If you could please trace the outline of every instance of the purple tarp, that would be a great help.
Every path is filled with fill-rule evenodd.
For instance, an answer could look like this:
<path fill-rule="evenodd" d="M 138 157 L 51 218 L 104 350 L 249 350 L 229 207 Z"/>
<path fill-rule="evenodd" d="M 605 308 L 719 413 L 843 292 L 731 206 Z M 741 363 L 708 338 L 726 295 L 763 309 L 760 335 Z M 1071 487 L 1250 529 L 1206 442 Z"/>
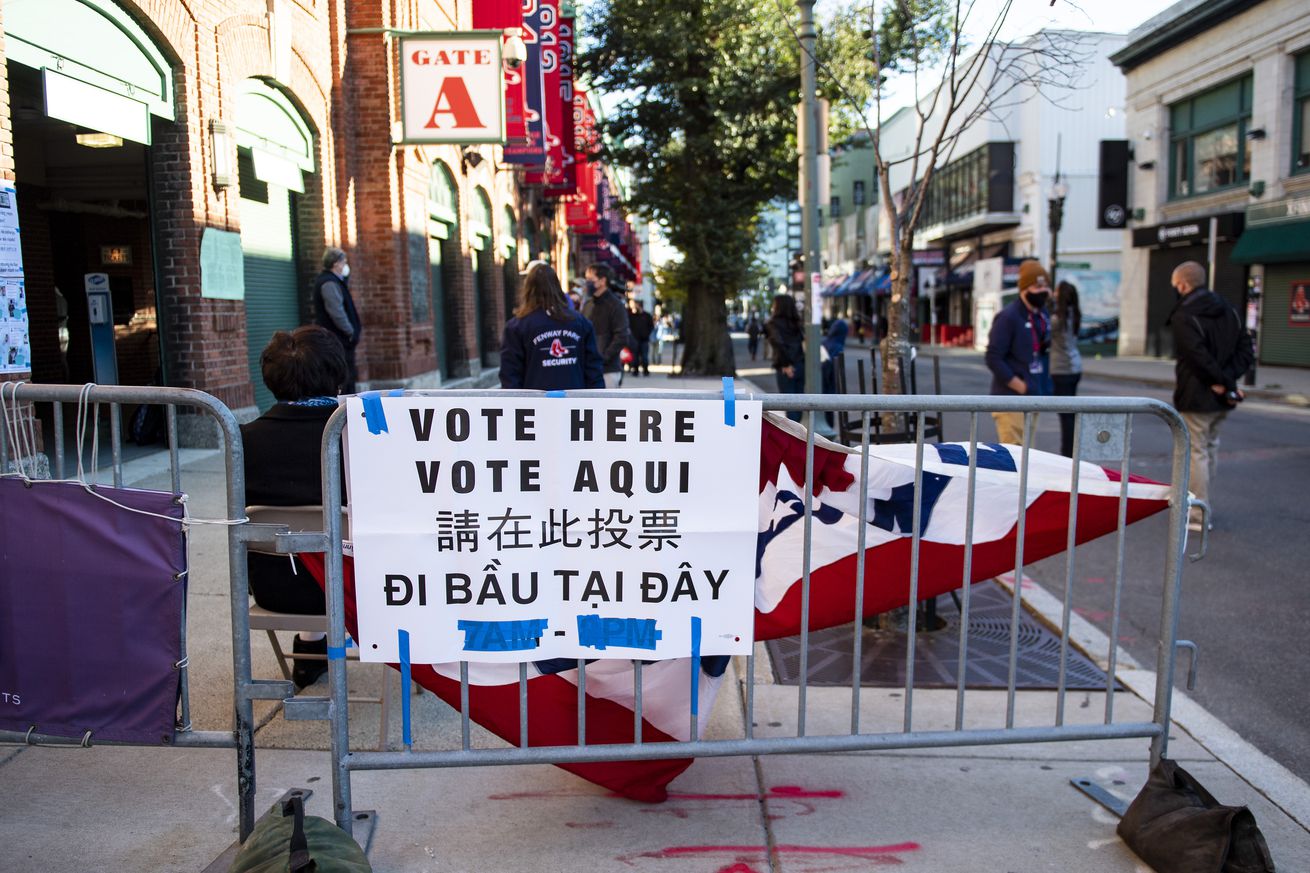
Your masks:
<path fill-rule="evenodd" d="M 185 593 L 186 541 L 179 522 L 132 512 L 95 497 L 78 484 L 36 482 L 29 487 L 20 479 L 0 478 L 0 728 L 80 738 L 90 729 L 95 740 L 155 744 L 172 741 L 179 684 L 176 664 L 181 657 L 180 625 Z M 98 487 L 97 492 L 123 505 L 181 520 L 183 510 L 169 493 Z"/>

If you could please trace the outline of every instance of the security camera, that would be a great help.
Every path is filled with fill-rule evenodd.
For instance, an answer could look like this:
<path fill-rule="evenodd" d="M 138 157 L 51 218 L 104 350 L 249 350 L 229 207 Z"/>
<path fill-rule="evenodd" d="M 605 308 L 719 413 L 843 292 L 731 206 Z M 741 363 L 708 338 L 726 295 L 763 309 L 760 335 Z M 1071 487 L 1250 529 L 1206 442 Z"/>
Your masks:
<path fill-rule="evenodd" d="M 505 66 L 511 69 L 517 69 L 523 65 L 527 58 L 527 50 L 524 41 L 516 29 L 510 31 L 503 45 L 503 59 Z"/>

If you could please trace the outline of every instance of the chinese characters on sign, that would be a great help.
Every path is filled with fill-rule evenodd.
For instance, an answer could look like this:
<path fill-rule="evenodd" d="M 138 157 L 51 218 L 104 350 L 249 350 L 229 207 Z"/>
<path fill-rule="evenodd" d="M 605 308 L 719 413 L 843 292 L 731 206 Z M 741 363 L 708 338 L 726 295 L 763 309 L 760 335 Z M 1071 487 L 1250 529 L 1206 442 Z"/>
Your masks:
<path fill-rule="evenodd" d="M 347 400 L 348 480 L 361 651 L 366 660 L 397 661 L 399 629 L 410 632 L 412 662 L 425 663 L 462 660 L 505 661 L 603 657 L 657 659 L 702 654 L 749 654 L 753 638 L 760 403 L 739 401 L 730 413 L 721 401 L 644 401 L 560 398 L 484 400 L 463 398 L 389 397 Z"/>

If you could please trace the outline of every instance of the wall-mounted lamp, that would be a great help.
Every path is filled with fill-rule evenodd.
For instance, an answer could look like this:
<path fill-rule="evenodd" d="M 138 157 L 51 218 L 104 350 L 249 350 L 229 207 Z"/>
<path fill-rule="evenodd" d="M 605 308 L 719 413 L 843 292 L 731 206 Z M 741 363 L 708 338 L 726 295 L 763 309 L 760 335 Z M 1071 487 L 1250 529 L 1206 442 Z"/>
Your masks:
<path fill-rule="evenodd" d="M 236 173 L 233 164 L 233 147 L 231 127 L 225 122 L 211 119 L 210 124 L 211 148 L 211 169 L 213 185 L 217 192 L 236 184 Z"/>
<path fill-rule="evenodd" d="M 1249 194 L 1253 197 L 1257 198 L 1262 197 L 1266 189 L 1266 185 L 1264 180 L 1254 180 L 1249 189 Z"/>
<path fill-rule="evenodd" d="M 1265 128 L 1254 128 L 1246 131 L 1246 139 L 1253 141 L 1262 141 L 1266 139 L 1267 135 Z"/>
<path fill-rule="evenodd" d="M 1138 164 L 1137 166 L 1139 170 L 1148 171 L 1152 171 L 1155 167 L 1155 161 L 1146 161 Z"/>
<path fill-rule="evenodd" d="M 123 139 L 115 135 L 100 132 L 75 133 L 76 142 L 80 145 L 91 148 L 114 148 L 123 146 Z"/>
<path fill-rule="evenodd" d="M 461 151 L 461 161 L 466 168 L 475 168 L 480 165 L 483 160 L 483 156 L 471 146 L 464 146 Z"/>

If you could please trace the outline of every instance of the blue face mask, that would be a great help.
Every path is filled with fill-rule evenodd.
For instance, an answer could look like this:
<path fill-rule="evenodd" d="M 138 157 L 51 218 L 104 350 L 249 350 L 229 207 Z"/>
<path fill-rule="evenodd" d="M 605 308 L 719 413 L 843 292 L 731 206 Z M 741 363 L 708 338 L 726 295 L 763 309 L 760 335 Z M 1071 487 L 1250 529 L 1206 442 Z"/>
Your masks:
<path fill-rule="evenodd" d="M 585 281 L 585 289 L 589 295 L 594 295 L 596 288 L 596 283 L 592 280 L 589 279 Z"/>

